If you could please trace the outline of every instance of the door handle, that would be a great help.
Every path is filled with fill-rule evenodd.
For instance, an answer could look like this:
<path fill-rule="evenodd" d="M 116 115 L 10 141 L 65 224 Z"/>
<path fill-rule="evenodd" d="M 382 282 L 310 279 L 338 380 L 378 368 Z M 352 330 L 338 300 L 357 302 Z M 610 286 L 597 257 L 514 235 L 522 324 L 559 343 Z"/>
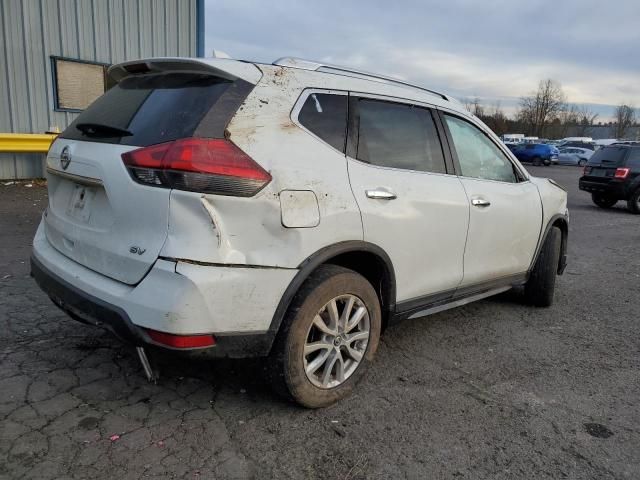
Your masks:
<path fill-rule="evenodd" d="M 473 206 L 482 207 L 487 207 L 491 205 L 490 201 L 480 198 L 473 198 L 471 202 Z"/>
<path fill-rule="evenodd" d="M 373 199 L 392 200 L 397 198 L 396 194 L 390 191 L 386 190 L 382 188 L 377 188 L 365 191 L 367 197 Z"/>

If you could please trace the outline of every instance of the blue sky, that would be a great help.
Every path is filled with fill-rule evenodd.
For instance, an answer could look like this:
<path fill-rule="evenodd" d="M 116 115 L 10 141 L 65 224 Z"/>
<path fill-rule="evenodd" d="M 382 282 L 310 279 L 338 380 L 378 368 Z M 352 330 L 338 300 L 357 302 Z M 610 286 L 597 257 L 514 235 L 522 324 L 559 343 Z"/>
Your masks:
<path fill-rule="evenodd" d="M 487 105 L 499 100 L 509 113 L 515 109 L 519 97 L 532 92 L 542 78 L 553 78 L 561 83 L 569 100 L 574 103 L 588 103 L 606 121 L 612 114 L 613 106 L 626 101 L 640 106 L 640 0 L 527 0 L 455 0 L 390 2 L 373 0 L 356 2 L 327 0 L 320 2 L 289 1 L 205 0 L 205 44 L 207 57 L 214 48 L 237 58 L 269 62 L 283 56 L 294 56 L 350 66 L 395 76 L 464 98 L 479 96 Z"/>

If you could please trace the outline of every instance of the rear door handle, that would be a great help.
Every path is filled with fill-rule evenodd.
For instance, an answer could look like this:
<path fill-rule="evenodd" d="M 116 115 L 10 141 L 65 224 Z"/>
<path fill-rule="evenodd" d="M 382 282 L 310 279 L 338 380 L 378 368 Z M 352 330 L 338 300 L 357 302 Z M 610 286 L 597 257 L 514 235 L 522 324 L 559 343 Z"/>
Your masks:
<path fill-rule="evenodd" d="M 482 198 L 475 198 L 471 200 L 471 202 L 473 206 L 482 207 L 487 207 L 491 205 L 490 201 L 487 200 Z"/>
<path fill-rule="evenodd" d="M 392 192 L 382 188 L 374 188 L 376 189 L 366 190 L 365 192 L 367 197 L 373 199 L 392 200 L 397 198 L 396 194 Z"/>

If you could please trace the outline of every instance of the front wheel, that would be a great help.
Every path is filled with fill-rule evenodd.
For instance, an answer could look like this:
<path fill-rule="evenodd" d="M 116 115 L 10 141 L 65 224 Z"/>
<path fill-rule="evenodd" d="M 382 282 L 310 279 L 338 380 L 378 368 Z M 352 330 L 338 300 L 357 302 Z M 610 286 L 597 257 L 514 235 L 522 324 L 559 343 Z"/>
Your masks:
<path fill-rule="evenodd" d="M 549 159 L 544 159 L 543 162 L 544 166 L 550 166 L 551 164 L 551 160 Z"/>
<path fill-rule="evenodd" d="M 613 207 L 617 203 L 617 199 L 603 194 L 598 194 L 594 193 L 592 196 L 592 200 L 594 204 L 601 208 L 605 208 L 605 209 Z"/>
<path fill-rule="evenodd" d="M 349 395 L 372 361 L 378 346 L 381 328 L 381 311 L 378 297 L 372 286 L 364 277 L 349 269 L 332 265 L 323 265 L 310 275 L 294 298 L 284 319 L 270 358 L 271 381 L 278 392 L 308 408 L 315 408 L 328 406 Z"/>
<path fill-rule="evenodd" d="M 524 294 L 526 302 L 535 306 L 542 307 L 548 307 L 552 305 L 554 296 L 556 276 L 558 271 L 562 233 L 558 227 L 552 227 L 549 232 L 542 246 L 533 269 L 525 286 Z"/>

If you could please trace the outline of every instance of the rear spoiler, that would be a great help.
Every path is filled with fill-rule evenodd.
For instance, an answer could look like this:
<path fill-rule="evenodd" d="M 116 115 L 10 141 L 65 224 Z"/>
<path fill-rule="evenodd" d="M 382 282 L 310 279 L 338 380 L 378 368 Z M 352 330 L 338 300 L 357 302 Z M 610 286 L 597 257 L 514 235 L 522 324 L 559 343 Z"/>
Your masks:
<path fill-rule="evenodd" d="M 262 72 L 252 63 L 229 59 L 210 58 L 210 59 L 168 57 L 166 58 L 158 58 L 144 59 L 125 62 L 111 66 L 107 72 L 109 80 L 116 83 L 128 76 L 171 71 L 176 72 L 210 74 L 233 81 L 241 79 L 252 84 L 257 84 L 262 76 Z"/>

